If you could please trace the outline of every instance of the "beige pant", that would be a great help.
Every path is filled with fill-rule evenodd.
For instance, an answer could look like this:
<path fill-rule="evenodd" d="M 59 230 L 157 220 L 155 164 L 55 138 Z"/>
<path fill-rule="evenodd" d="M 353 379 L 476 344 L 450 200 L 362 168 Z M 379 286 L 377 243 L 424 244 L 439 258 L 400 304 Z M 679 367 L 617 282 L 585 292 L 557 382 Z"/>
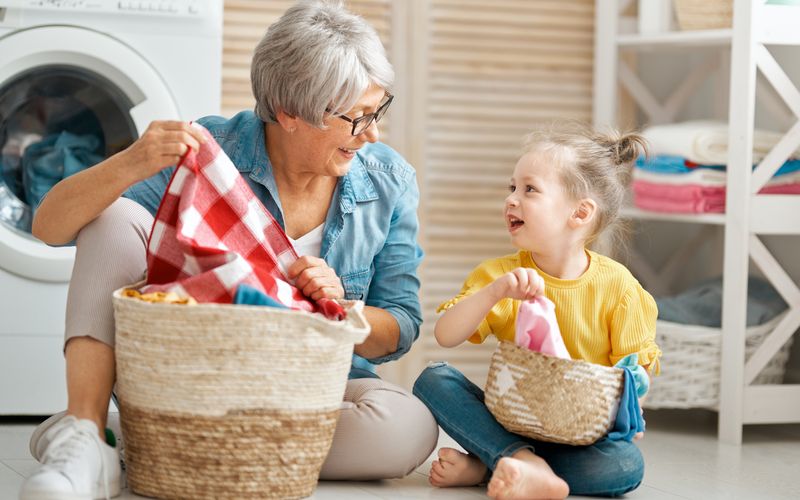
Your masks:
<path fill-rule="evenodd" d="M 331 449 L 321 471 L 321 479 L 343 479 L 356 480 L 398 478 L 407 475 L 427 459 L 437 443 L 438 428 L 434 418 L 423 403 L 406 390 L 379 379 L 358 379 L 348 381 L 341 412 Z M 75 336 L 89 336 L 113 347 L 115 334 L 111 293 L 121 287 L 143 279 L 146 268 L 146 242 L 153 220 L 149 212 L 133 201 L 121 198 L 104 211 L 100 216 L 81 230 L 78 236 L 76 259 L 70 284 L 67 306 L 65 342 Z"/>

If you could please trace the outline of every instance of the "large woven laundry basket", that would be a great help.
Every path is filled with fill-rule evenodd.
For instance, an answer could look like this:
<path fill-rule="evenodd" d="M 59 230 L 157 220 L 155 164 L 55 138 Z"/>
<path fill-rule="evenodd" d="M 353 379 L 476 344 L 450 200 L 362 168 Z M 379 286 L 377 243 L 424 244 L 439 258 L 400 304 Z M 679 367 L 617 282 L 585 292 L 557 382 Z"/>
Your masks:
<path fill-rule="evenodd" d="M 500 424 L 511 432 L 542 441 L 578 445 L 587 445 L 593 443 L 608 433 L 614 422 L 624 382 L 624 370 L 576 360 L 568 360 L 541 354 L 502 340 L 493 353 L 485 391 L 485 403 Z"/>
<path fill-rule="evenodd" d="M 722 328 L 680 324 L 662 320 L 656 322 L 656 341 L 663 351 L 661 362 L 663 369 L 660 375 L 654 382 L 644 402 L 645 408 L 655 409 L 662 408 L 701 408 L 717 410 L 719 406 Z M 770 384 L 780 384 L 783 380 L 793 341 L 791 337 L 778 351 L 754 380 L 753 385 Z M 765 323 L 747 328 L 745 342 L 745 358 L 749 359 L 766 338 L 785 317 L 785 312 Z"/>
<path fill-rule="evenodd" d="M 299 498 L 309 496 L 315 488 L 321 467 L 331 444 L 351 362 L 353 344 L 363 342 L 370 328 L 361 311 L 362 303 L 349 303 L 345 321 L 330 321 L 320 315 L 268 307 L 207 304 L 189 306 L 146 302 L 123 296 L 119 289 L 113 296 L 116 326 L 117 383 L 129 486 L 135 493 L 162 498 Z"/>

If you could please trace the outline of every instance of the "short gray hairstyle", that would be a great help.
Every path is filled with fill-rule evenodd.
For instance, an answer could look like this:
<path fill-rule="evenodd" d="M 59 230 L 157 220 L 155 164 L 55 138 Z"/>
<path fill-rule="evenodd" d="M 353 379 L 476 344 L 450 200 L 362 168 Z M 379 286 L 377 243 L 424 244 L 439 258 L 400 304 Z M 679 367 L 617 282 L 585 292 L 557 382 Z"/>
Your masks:
<path fill-rule="evenodd" d="M 302 0 L 286 11 L 280 19 L 271 25 L 255 49 L 251 67 L 251 85 L 256 100 L 255 113 L 265 122 L 274 124 L 278 110 L 298 117 L 322 129 L 326 109 L 335 114 L 345 113 L 351 109 L 373 83 L 388 90 L 394 79 L 394 71 L 386 56 L 385 50 L 375 30 L 362 18 L 345 9 L 341 0 Z"/>

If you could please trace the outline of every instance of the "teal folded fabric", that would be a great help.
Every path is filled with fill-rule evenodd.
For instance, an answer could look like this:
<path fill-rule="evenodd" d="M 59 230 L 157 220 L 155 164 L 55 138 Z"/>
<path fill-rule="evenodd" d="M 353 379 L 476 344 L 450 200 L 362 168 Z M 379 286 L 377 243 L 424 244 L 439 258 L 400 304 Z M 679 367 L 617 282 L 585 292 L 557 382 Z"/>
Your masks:
<path fill-rule="evenodd" d="M 650 379 L 645 368 L 638 364 L 638 353 L 633 353 L 623 358 L 616 363 L 614 367 L 623 368 L 627 368 L 631 373 L 633 381 L 635 384 L 637 398 L 642 398 L 649 390 Z"/>
<path fill-rule="evenodd" d="M 655 298 L 658 308 L 658 319 L 683 324 L 698 325 L 712 327 L 720 327 L 722 311 L 722 278 L 715 278 L 700 283 L 675 296 Z M 747 319 L 746 326 L 753 326 L 762 324 L 781 314 L 788 306 L 778 292 L 774 289 L 770 283 L 756 277 L 750 276 L 748 280 Z"/>
<path fill-rule="evenodd" d="M 625 380 L 617 414 L 614 425 L 608 435 L 608 440 L 619 440 L 632 441 L 637 433 L 645 431 L 645 422 L 642 414 L 637 396 L 637 389 L 633 372 L 627 365 L 623 367 Z"/>
<path fill-rule="evenodd" d="M 26 148 L 22 158 L 23 183 L 27 204 L 35 210 L 46 193 L 58 182 L 68 177 L 100 162 L 105 158 L 96 152 L 100 149 L 101 141 L 94 134 L 78 135 L 65 131 L 45 137 L 42 141 L 32 144 Z"/>

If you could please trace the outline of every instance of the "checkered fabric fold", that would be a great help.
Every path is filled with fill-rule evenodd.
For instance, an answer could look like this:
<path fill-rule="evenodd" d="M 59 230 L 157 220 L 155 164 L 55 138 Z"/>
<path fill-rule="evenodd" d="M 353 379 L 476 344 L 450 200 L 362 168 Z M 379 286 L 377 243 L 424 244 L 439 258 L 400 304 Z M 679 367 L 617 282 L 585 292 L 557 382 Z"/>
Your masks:
<path fill-rule="evenodd" d="M 148 243 L 146 292 L 169 291 L 193 297 L 199 302 L 231 303 L 239 285 L 247 284 L 291 308 L 324 314 L 327 318 L 342 319 L 345 315 L 344 309 L 336 301 L 325 299 L 315 302 L 305 297 L 287 278 L 287 269 L 298 257 L 282 228 L 256 197 L 233 164 L 208 131 L 199 124 L 192 123 L 207 139 L 198 152 L 191 150 L 184 156 L 172 176 L 157 213 Z"/>

